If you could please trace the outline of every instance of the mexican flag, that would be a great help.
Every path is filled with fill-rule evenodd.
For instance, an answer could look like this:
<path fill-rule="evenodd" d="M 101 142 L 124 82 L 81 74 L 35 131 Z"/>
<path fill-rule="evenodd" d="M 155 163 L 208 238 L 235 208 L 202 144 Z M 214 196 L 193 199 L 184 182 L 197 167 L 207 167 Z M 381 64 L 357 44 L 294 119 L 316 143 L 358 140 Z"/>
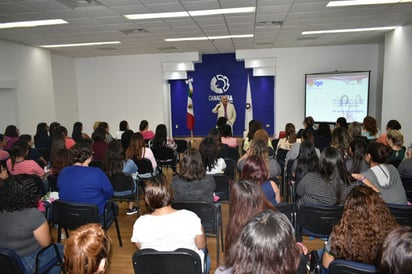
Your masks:
<path fill-rule="evenodd" d="M 192 98 L 193 92 L 193 87 L 192 85 L 193 79 L 189 78 L 191 79 L 186 80 L 186 84 L 188 84 L 188 91 L 187 110 L 187 127 L 189 130 L 193 130 L 194 126 L 194 121 L 195 123 L 194 117 L 193 102 Z"/>

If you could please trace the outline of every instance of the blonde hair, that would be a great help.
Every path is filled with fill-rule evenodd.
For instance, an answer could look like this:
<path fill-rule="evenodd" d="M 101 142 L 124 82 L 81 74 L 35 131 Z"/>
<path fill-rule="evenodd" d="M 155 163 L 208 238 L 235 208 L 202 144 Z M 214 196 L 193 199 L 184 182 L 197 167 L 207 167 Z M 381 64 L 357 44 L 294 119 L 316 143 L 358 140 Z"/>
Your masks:
<path fill-rule="evenodd" d="M 72 232 L 71 236 L 66 242 L 64 250 L 64 266 L 66 271 L 71 274 L 91 274 L 97 272 L 102 259 L 106 259 L 109 257 L 110 249 L 110 238 L 99 224 L 86 224 Z M 98 272 L 103 274 L 104 271 Z"/>
<path fill-rule="evenodd" d="M 404 141 L 404 137 L 402 133 L 398 130 L 389 130 L 387 133 L 387 138 L 391 140 L 392 141 L 394 145 L 401 146 L 403 145 Z"/>

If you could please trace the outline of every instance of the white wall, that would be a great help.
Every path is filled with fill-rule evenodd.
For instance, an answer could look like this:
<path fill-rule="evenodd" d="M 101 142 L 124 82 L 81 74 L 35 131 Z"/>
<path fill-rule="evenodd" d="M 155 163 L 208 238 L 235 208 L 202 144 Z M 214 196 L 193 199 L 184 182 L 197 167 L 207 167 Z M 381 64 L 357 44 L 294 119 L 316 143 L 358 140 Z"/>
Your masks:
<path fill-rule="evenodd" d="M 4 131 L 4 125 L 11 124 L 16 124 L 22 133 L 34 134 L 38 121 L 49 121 L 55 119 L 55 109 L 53 87 L 52 71 L 49 51 L 8 42 L 0 41 L 0 80 L 10 81 L 14 81 L 17 86 L 13 89 L 6 92 L 15 92 L 15 97 L 18 102 L 9 102 L 15 105 L 16 113 L 4 113 L 0 110 L 1 127 L 0 132 Z M 13 100 L 13 95 L 9 95 L 8 100 Z"/>
<path fill-rule="evenodd" d="M 399 28 L 394 31 L 387 34 L 385 41 L 384 75 L 383 80 L 383 91 L 382 124 L 382 128 L 385 128 L 386 122 L 391 119 L 398 119 L 402 126 L 402 131 L 405 137 L 405 144 L 409 145 L 412 141 L 412 126 L 411 119 L 412 97 L 412 24 Z"/>
<path fill-rule="evenodd" d="M 338 46 L 316 47 L 294 48 L 279 48 L 256 50 L 243 50 L 237 51 L 237 55 L 245 58 L 276 57 L 275 110 L 275 127 L 277 134 L 280 130 L 284 130 L 285 123 L 292 122 L 297 128 L 301 128 L 304 117 L 304 104 L 305 74 L 310 73 L 337 71 L 367 70 L 371 70 L 371 88 L 369 104 L 369 112 L 372 116 L 380 112 L 380 105 L 377 104 L 381 79 L 379 65 L 380 52 L 381 48 L 376 44 L 370 44 L 366 45 L 356 45 Z M 319 107 L 322 108 L 322 102 L 319 102 Z"/>
<path fill-rule="evenodd" d="M 53 82 L 55 98 L 56 112 L 55 120 L 67 127 L 69 134 L 71 134 L 73 122 L 80 120 L 79 119 L 78 98 L 77 93 L 76 78 L 75 59 L 73 58 L 55 55 L 51 55 L 51 60 L 53 72 Z"/>

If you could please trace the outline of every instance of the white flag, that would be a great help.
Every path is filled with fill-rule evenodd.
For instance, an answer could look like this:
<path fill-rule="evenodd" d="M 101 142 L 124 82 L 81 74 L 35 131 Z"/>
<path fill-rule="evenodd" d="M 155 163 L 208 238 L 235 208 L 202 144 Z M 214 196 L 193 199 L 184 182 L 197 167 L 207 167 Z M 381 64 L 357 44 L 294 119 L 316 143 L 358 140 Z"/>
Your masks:
<path fill-rule="evenodd" d="M 246 95 L 245 115 L 245 131 L 248 131 L 249 129 L 249 123 L 252 119 L 253 121 L 253 112 L 252 101 L 250 84 L 249 79 L 249 75 L 248 77 Z"/>

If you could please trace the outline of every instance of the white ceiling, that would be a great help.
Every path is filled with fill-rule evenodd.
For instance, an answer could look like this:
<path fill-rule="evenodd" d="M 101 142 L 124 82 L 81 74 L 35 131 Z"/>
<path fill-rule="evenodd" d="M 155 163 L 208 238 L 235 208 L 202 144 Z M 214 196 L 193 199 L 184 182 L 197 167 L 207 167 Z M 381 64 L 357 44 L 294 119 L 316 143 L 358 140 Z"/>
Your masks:
<path fill-rule="evenodd" d="M 374 27 L 398 25 L 405 25 L 412 22 L 412 3 L 367 6 L 326 8 L 327 0 L 150 0 L 0 0 L 0 22 L 6 22 L 26 20 L 55 19 L 60 18 L 66 20 L 70 24 L 29 28 L 0 29 L 0 39 L 33 46 L 52 44 L 110 41 L 121 41 L 121 44 L 114 45 L 51 49 L 52 53 L 74 57 L 154 53 L 198 51 L 202 53 L 220 53 L 233 52 L 238 49 L 247 49 L 281 47 L 296 47 L 330 45 L 370 43 L 378 43 L 384 40 L 384 31 L 302 36 L 302 31 L 344 28 Z M 136 13 L 161 12 L 256 6 L 256 13 L 238 14 L 166 19 L 128 20 L 122 15 Z M 231 39 L 183 42 L 164 42 L 165 38 L 246 34 L 254 33 L 254 38 Z M 284 21 L 282 26 L 271 25 L 271 21 Z M 143 32 L 136 31 L 143 28 Z"/>

